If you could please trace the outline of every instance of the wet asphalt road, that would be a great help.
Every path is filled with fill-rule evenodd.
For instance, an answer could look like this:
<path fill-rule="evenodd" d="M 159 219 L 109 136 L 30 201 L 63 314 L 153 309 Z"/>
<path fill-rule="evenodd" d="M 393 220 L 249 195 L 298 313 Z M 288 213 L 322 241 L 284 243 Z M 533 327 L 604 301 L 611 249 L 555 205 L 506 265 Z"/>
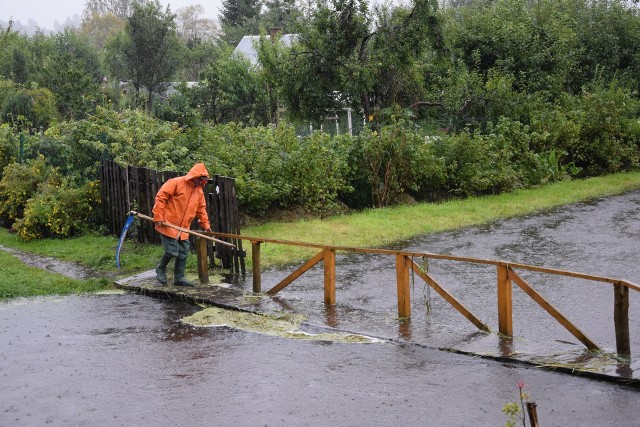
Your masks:
<path fill-rule="evenodd" d="M 525 380 L 525 390 L 537 404 L 539 421 L 545 426 L 637 426 L 639 391 L 630 387 L 546 371 L 520 364 L 512 365 L 400 343 L 350 344 L 294 341 L 222 328 L 192 328 L 177 321 L 196 310 L 192 305 L 127 294 L 34 300 L 4 304 L 0 309 L 0 425 L 131 426 L 213 425 L 218 426 L 360 426 L 364 425 L 461 426 L 501 426 L 508 419 L 500 411 L 505 403 L 518 400 L 517 381 Z"/>
<path fill-rule="evenodd" d="M 412 300 L 413 319 L 405 329 L 395 319 L 394 271 L 387 259 L 346 255 L 338 258 L 337 307 L 329 312 L 322 305 L 321 272 L 311 271 L 280 295 L 283 306 L 309 314 L 311 322 L 393 339 L 388 343 L 360 344 L 296 341 L 224 328 L 194 328 L 178 321 L 199 309 L 193 305 L 129 294 L 17 300 L 0 304 L 0 426 L 27 425 L 118 425 L 323 426 L 402 425 L 429 426 L 501 426 L 508 419 L 501 411 L 504 404 L 518 400 L 518 380 L 526 382 L 525 390 L 537 404 L 539 422 L 544 426 L 640 426 L 639 389 L 628 386 L 544 370 L 520 363 L 502 362 L 438 350 L 442 346 L 497 352 L 495 337 L 479 334 L 437 297 L 415 284 Z M 397 247 L 488 258 L 496 258 L 639 281 L 640 191 L 625 195 L 550 211 L 544 214 L 514 219 L 399 243 Z M 570 317 L 606 347 L 611 347 L 610 290 L 564 280 L 546 281 L 535 276 L 528 278 Z M 495 272 L 433 263 L 429 270 L 494 327 L 495 323 Z M 562 341 L 573 340 L 536 308 L 514 293 L 515 351 L 555 354 L 566 350 Z M 638 352 L 638 297 L 631 299 L 632 351 Z M 263 272 L 263 279 L 276 282 L 291 271 Z M 236 286 L 250 287 L 250 279 Z M 425 299 L 432 309 L 426 314 Z"/>

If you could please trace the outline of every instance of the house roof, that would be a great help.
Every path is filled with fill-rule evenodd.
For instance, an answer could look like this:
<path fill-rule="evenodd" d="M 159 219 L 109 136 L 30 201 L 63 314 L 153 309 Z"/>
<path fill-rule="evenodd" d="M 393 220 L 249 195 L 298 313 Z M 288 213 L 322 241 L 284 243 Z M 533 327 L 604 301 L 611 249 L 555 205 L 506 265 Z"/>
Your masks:
<path fill-rule="evenodd" d="M 258 61 L 257 52 L 253 44 L 258 42 L 261 36 L 244 36 L 238 44 L 234 50 L 234 54 L 242 54 L 249 59 L 252 65 L 257 65 Z M 297 34 L 284 34 L 280 36 L 279 41 L 283 43 L 285 46 L 289 46 L 295 41 L 298 36 Z"/>

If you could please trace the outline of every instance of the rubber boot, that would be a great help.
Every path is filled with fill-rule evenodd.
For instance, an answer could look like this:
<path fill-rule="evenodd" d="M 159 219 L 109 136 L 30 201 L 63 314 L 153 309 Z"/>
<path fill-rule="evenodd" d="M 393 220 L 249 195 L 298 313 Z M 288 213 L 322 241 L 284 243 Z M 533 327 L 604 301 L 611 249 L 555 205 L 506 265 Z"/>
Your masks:
<path fill-rule="evenodd" d="M 174 275 L 174 285 L 179 286 L 195 286 L 195 284 L 187 280 L 185 276 L 186 258 L 182 259 L 176 258 L 175 264 Z"/>
<path fill-rule="evenodd" d="M 156 276 L 158 281 L 163 285 L 167 283 L 166 269 L 167 265 L 171 259 L 172 257 L 173 256 L 167 254 L 163 254 L 159 264 L 157 265 L 156 270 Z"/>

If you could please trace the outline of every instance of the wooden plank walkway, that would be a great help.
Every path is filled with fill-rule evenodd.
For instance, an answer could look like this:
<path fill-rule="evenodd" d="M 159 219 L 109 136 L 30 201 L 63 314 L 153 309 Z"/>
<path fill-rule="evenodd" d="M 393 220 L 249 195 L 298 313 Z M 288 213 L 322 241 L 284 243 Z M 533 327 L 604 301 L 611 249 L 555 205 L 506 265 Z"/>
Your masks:
<path fill-rule="evenodd" d="M 255 295 L 249 294 L 226 283 L 205 285 L 197 284 L 193 287 L 174 286 L 170 283 L 162 285 L 157 282 L 155 270 L 150 270 L 133 276 L 115 281 L 115 287 L 154 297 L 191 302 L 197 304 L 206 304 L 227 309 L 235 310 L 268 315 L 284 311 L 282 305 L 278 304 L 277 299 L 264 295 Z"/>

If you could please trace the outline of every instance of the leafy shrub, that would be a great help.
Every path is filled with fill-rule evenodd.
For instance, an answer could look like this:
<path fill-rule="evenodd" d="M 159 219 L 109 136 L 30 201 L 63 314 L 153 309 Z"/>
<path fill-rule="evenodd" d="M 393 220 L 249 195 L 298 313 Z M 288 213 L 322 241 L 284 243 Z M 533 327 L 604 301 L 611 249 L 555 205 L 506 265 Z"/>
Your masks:
<path fill-rule="evenodd" d="M 235 178 L 238 189 L 238 195 L 240 208 L 244 213 L 261 215 L 268 209 L 278 205 L 291 190 L 290 183 L 286 182 L 283 171 L 284 164 L 288 147 L 292 144 L 297 144 L 295 136 L 286 125 L 273 129 L 269 127 L 259 127 L 243 128 L 239 124 L 231 123 L 224 125 L 219 125 L 207 129 L 197 153 L 203 158 L 215 160 L 209 173 L 231 176 Z"/>
<path fill-rule="evenodd" d="M 395 203 L 402 194 L 408 192 L 418 193 L 425 187 L 435 187 L 440 186 L 443 179 L 442 161 L 435 156 L 430 143 L 422 133 L 412 128 L 412 124 L 402 119 L 381 128 L 379 132 L 363 131 L 357 139 L 361 167 L 370 182 L 372 199 L 375 206 L 380 207 Z"/>
<path fill-rule="evenodd" d="M 433 146 L 437 154 L 444 158 L 447 180 L 447 188 L 452 194 L 465 196 L 487 194 L 495 194 L 515 188 L 519 185 L 518 175 L 510 161 L 511 153 L 509 146 L 500 143 L 499 138 L 495 135 L 488 136 L 477 133 L 471 134 L 467 132 L 463 132 L 458 135 L 444 137 Z"/>
<path fill-rule="evenodd" d="M 78 235 L 85 231 L 88 225 L 96 223 L 98 213 L 96 208 L 100 202 L 99 182 L 95 181 L 88 182 L 80 187 L 74 187 L 66 181 L 59 185 L 47 182 L 40 185 L 39 192 L 28 201 L 23 218 L 19 218 L 13 226 L 17 231 L 19 236 L 26 241 L 48 237 L 70 237 Z"/>
<path fill-rule="evenodd" d="M 39 187 L 44 183 L 54 186 L 59 185 L 61 179 L 56 170 L 47 164 L 42 156 L 37 159 L 31 160 L 24 164 L 13 163 L 7 166 L 4 170 L 4 174 L 0 183 L 0 224 L 4 226 L 11 226 L 13 222 L 22 217 L 28 201 L 32 197 L 39 191 Z"/>
<path fill-rule="evenodd" d="M 327 133 L 315 132 L 310 135 L 299 139 L 299 143 L 296 148 L 289 153 L 285 166 L 285 179 L 291 183 L 291 190 L 286 204 L 302 207 L 310 211 L 319 212 L 328 212 L 337 207 L 338 195 L 343 194 L 352 190 L 347 181 L 349 166 L 347 162 L 347 147 L 352 143 L 352 139 L 348 137 L 331 138 Z"/>
<path fill-rule="evenodd" d="M 17 88 L 14 92 L 6 98 L 0 109 L 0 117 L 3 122 L 10 123 L 14 128 L 22 130 L 27 130 L 31 128 L 47 128 L 57 115 L 54 96 L 52 92 L 46 88 L 30 89 Z"/>
<path fill-rule="evenodd" d="M 557 104 L 531 115 L 531 130 L 540 137 L 535 142 L 533 149 L 538 153 L 549 153 L 554 150 L 562 155 L 560 167 L 579 168 L 581 176 L 592 176 L 632 169 L 640 165 L 640 125 L 637 120 L 640 109 L 640 102 L 626 89 L 614 82 L 607 85 L 598 82 L 578 96 L 564 95 Z"/>
<path fill-rule="evenodd" d="M 18 143 L 7 123 L 2 125 L 0 125 L 0 180 L 2 177 L 4 168 L 8 165 L 16 161 L 19 155 Z"/>
<path fill-rule="evenodd" d="M 188 89 L 181 84 L 180 91 L 169 96 L 166 100 L 156 101 L 154 104 L 154 114 L 157 119 L 164 121 L 173 122 L 177 123 L 181 126 L 193 127 L 198 126 L 201 120 L 201 114 L 199 110 L 191 106 L 189 97 L 185 93 Z"/>

